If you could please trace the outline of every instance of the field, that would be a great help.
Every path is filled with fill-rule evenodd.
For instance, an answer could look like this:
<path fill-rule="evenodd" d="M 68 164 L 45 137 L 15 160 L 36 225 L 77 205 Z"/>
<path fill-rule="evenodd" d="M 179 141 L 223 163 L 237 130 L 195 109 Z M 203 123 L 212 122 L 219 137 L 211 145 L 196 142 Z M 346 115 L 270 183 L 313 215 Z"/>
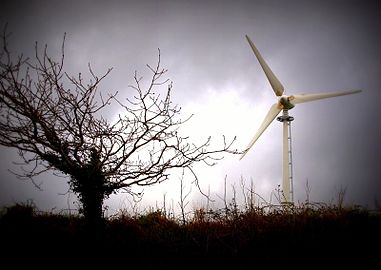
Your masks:
<path fill-rule="evenodd" d="M 140 214 L 129 215 L 125 210 L 119 215 L 108 218 L 97 228 L 90 229 L 85 225 L 81 216 L 38 212 L 32 204 L 17 204 L 3 209 L 0 221 L 3 263 L 11 263 L 13 269 L 23 265 L 34 266 L 65 266 L 94 265 L 120 266 L 124 269 L 169 269 L 192 268 L 253 269 L 267 267 L 291 267 L 304 268 L 360 265 L 364 266 L 378 264 L 379 251 L 381 240 L 381 215 L 379 211 L 371 211 L 357 207 L 342 207 L 308 204 L 300 206 L 275 206 L 265 209 L 256 208 L 240 210 L 233 207 L 215 210 L 196 209 L 191 219 L 185 220 L 168 217 L 163 211 L 155 210 Z"/>

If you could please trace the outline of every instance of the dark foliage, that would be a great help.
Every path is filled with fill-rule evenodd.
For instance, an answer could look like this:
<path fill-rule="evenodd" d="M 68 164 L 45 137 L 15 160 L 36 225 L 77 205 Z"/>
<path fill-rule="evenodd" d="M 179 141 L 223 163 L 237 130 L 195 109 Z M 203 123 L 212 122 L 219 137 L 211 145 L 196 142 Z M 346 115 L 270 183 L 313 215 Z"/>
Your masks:
<path fill-rule="evenodd" d="M 137 216 L 123 215 L 108 219 L 103 227 L 97 231 L 87 231 L 82 219 L 77 216 L 38 213 L 29 205 L 16 205 L 6 208 L 0 220 L 0 228 L 4 258 L 15 267 L 24 264 L 40 266 L 71 265 L 73 261 L 85 265 L 121 265 L 126 268 L 153 269 L 176 269 L 194 267 L 231 269 L 253 269 L 265 267 L 295 267 L 299 268 L 345 266 L 361 265 L 363 267 L 376 263 L 378 256 L 377 246 L 381 240 L 381 214 L 358 208 L 343 208 L 327 207 L 318 209 L 304 208 L 297 211 L 274 211 L 266 213 L 256 210 L 252 210 L 237 214 L 234 218 L 220 215 L 216 218 L 195 218 L 185 224 L 168 218 L 160 210 Z M 11 256 L 23 258 L 22 260 L 11 260 Z M 209 213 L 216 214 L 217 210 Z"/>

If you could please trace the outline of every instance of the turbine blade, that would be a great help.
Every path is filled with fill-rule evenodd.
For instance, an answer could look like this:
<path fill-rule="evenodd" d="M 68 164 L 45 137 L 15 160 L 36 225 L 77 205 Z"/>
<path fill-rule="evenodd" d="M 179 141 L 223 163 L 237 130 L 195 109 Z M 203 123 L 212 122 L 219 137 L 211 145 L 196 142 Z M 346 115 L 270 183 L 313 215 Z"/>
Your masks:
<path fill-rule="evenodd" d="M 266 129 L 269 125 L 275 118 L 279 113 L 281 110 L 281 108 L 278 103 L 274 103 L 276 104 L 273 104 L 263 121 L 260 127 L 255 135 L 251 141 L 242 155 L 241 154 L 240 160 L 244 157 L 249 150 L 258 139 L 261 135 Z"/>
<path fill-rule="evenodd" d="M 282 96 L 284 91 L 284 87 L 283 86 L 274 74 L 267 64 L 254 44 L 246 34 L 246 38 L 250 45 L 262 68 L 266 75 L 277 97 L 278 96 Z"/>
<path fill-rule="evenodd" d="M 296 104 L 301 103 L 308 102 L 316 100 L 334 97 L 346 95 L 353 94 L 361 92 L 361 90 L 354 90 L 352 91 L 335 92 L 327 93 L 305 94 L 293 95 L 289 96 L 289 100 L 292 104 Z"/>

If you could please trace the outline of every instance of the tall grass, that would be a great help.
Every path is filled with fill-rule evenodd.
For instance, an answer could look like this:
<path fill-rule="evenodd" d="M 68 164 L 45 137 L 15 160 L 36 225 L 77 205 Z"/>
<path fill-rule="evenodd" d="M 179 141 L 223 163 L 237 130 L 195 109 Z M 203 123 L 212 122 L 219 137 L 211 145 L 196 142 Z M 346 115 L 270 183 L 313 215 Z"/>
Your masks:
<path fill-rule="evenodd" d="M 60 261 L 60 256 L 80 259 L 84 261 L 93 260 L 107 262 L 127 261 L 129 265 L 136 264 L 139 269 L 178 269 L 185 266 L 222 268 L 233 267 L 237 269 L 263 265 L 282 266 L 292 258 L 298 257 L 298 262 L 308 263 L 314 261 L 318 264 L 330 261 L 342 265 L 353 262 L 372 263 L 378 258 L 377 250 L 371 246 L 380 244 L 381 214 L 356 206 L 331 205 L 306 202 L 299 205 L 255 205 L 249 198 L 245 204 L 239 206 L 233 196 L 221 209 L 206 207 L 196 208 L 185 220 L 183 214 L 176 216 L 167 209 L 156 207 L 141 213 L 122 210 L 116 215 L 106 218 L 103 229 L 95 233 L 87 231 L 81 216 L 39 212 L 32 203 L 14 205 L 3 209 L 0 222 L 2 246 L 8 248 L 7 253 L 24 251 L 33 257 L 45 256 Z"/>
<path fill-rule="evenodd" d="M 381 212 L 368 210 L 359 206 L 344 206 L 345 189 L 340 190 L 335 204 L 317 203 L 309 201 L 309 190 L 305 202 L 297 204 L 281 204 L 282 194 L 278 187 L 268 201 L 255 192 L 253 184 L 248 187 L 242 181 L 238 190 L 232 185 L 232 196 L 228 198 L 225 178 L 225 187 L 222 195 L 218 196 L 220 207 L 212 207 L 209 191 L 204 206 L 190 209 L 189 193 L 182 184 L 179 205 L 180 211 L 175 212 L 174 203 L 168 204 L 164 195 L 162 203 L 142 211 L 137 211 L 139 201 L 135 201 L 130 209 L 120 209 L 118 213 L 105 218 L 104 224 L 95 231 L 89 231 L 82 217 L 78 214 L 45 212 L 39 211 L 32 202 L 20 203 L 2 209 L 0 219 L 0 237 L 2 246 L 7 248 L 2 254 L 4 260 L 15 255 L 29 256 L 29 260 L 21 260 L 15 262 L 36 262 L 38 266 L 49 259 L 54 262 L 67 263 L 75 260 L 87 263 L 94 261 L 110 264 L 122 262 L 129 266 L 136 265 L 138 269 L 174 269 L 194 267 L 226 268 L 241 269 L 278 266 L 284 267 L 294 259 L 308 267 L 312 261 L 314 266 L 335 263 L 341 267 L 355 263 L 368 264 L 377 263 L 378 254 L 377 249 L 372 247 L 381 244 Z M 238 191 L 242 195 L 238 201 Z M 43 255 L 43 260 L 35 261 Z"/>

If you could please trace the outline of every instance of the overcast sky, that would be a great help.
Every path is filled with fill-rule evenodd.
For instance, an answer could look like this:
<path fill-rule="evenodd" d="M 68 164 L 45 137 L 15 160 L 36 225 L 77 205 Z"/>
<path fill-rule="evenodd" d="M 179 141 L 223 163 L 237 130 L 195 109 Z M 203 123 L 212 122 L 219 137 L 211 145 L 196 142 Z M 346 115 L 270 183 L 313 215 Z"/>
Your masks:
<path fill-rule="evenodd" d="M 295 200 L 302 203 L 306 198 L 305 186 L 308 180 L 311 201 L 331 203 L 336 201 L 339 190 L 346 190 L 346 204 L 358 204 L 372 208 L 381 203 L 381 182 L 379 173 L 381 126 L 381 114 L 378 107 L 381 99 L 381 54 L 379 49 L 381 29 L 381 11 L 375 1 L 153 1 L 2 1 L 0 13 L 1 27 L 7 22 L 12 35 L 9 43 L 13 51 L 33 56 L 34 43 L 48 44 L 50 54 L 58 56 L 64 33 L 67 33 L 65 48 L 66 70 L 73 74 L 86 71 L 90 61 L 96 73 L 102 74 L 110 67 L 115 68 L 101 86 L 102 92 L 131 91 L 128 85 L 133 83 L 134 71 L 146 72 L 145 64 L 156 64 L 158 47 L 161 51 L 162 65 L 168 70 L 168 78 L 173 81 L 173 100 L 183 108 L 182 115 L 196 114 L 184 129 L 194 141 L 202 141 L 210 135 L 216 144 L 222 143 L 222 135 L 231 138 L 237 136 L 236 148 L 243 149 L 249 142 L 276 98 L 261 68 L 245 38 L 245 34 L 249 35 L 273 71 L 284 86 L 286 94 L 309 93 L 361 89 L 363 93 L 297 105 L 289 114 L 296 118 L 292 124 Z M 225 176 L 229 191 L 234 184 L 240 194 L 240 178 L 249 186 L 252 179 L 256 191 L 267 201 L 282 180 L 282 124 L 274 121 L 241 162 L 237 156 L 228 156 L 214 167 L 196 166 L 201 186 L 215 198 L 217 206 L 224 189 Z M 16 151 L 1 147 L 0 180 L 0 205 L 7 205 L 32 199 L 40 209 L 54 209 L 75 208 L 73 194 L 59 195 L 67 192 L 68 187 L 64 180 L 50 175 L 42 176 L 36 180 L 42 183 L 43 192 L 36 190 L 31 183 L 16 179 L 8 170 L 17 170 L 18 166 L 11 162 L 19 161 Z M 144 204 L 155 206 L 156 200 L 161 206 L 163 195 L 177 205 L 180 187 L 178 177 L 174 176 L 168 183 L 145 190 Z M 129 206 L 126 195 L 114 196 L 106 202 L 111 212 L 119 208 Z M 193 198 L 189 207 L 200 207 L 204 202 L 193 186 Z M 192 187 L 188 179 L 187 188 Z"/>

